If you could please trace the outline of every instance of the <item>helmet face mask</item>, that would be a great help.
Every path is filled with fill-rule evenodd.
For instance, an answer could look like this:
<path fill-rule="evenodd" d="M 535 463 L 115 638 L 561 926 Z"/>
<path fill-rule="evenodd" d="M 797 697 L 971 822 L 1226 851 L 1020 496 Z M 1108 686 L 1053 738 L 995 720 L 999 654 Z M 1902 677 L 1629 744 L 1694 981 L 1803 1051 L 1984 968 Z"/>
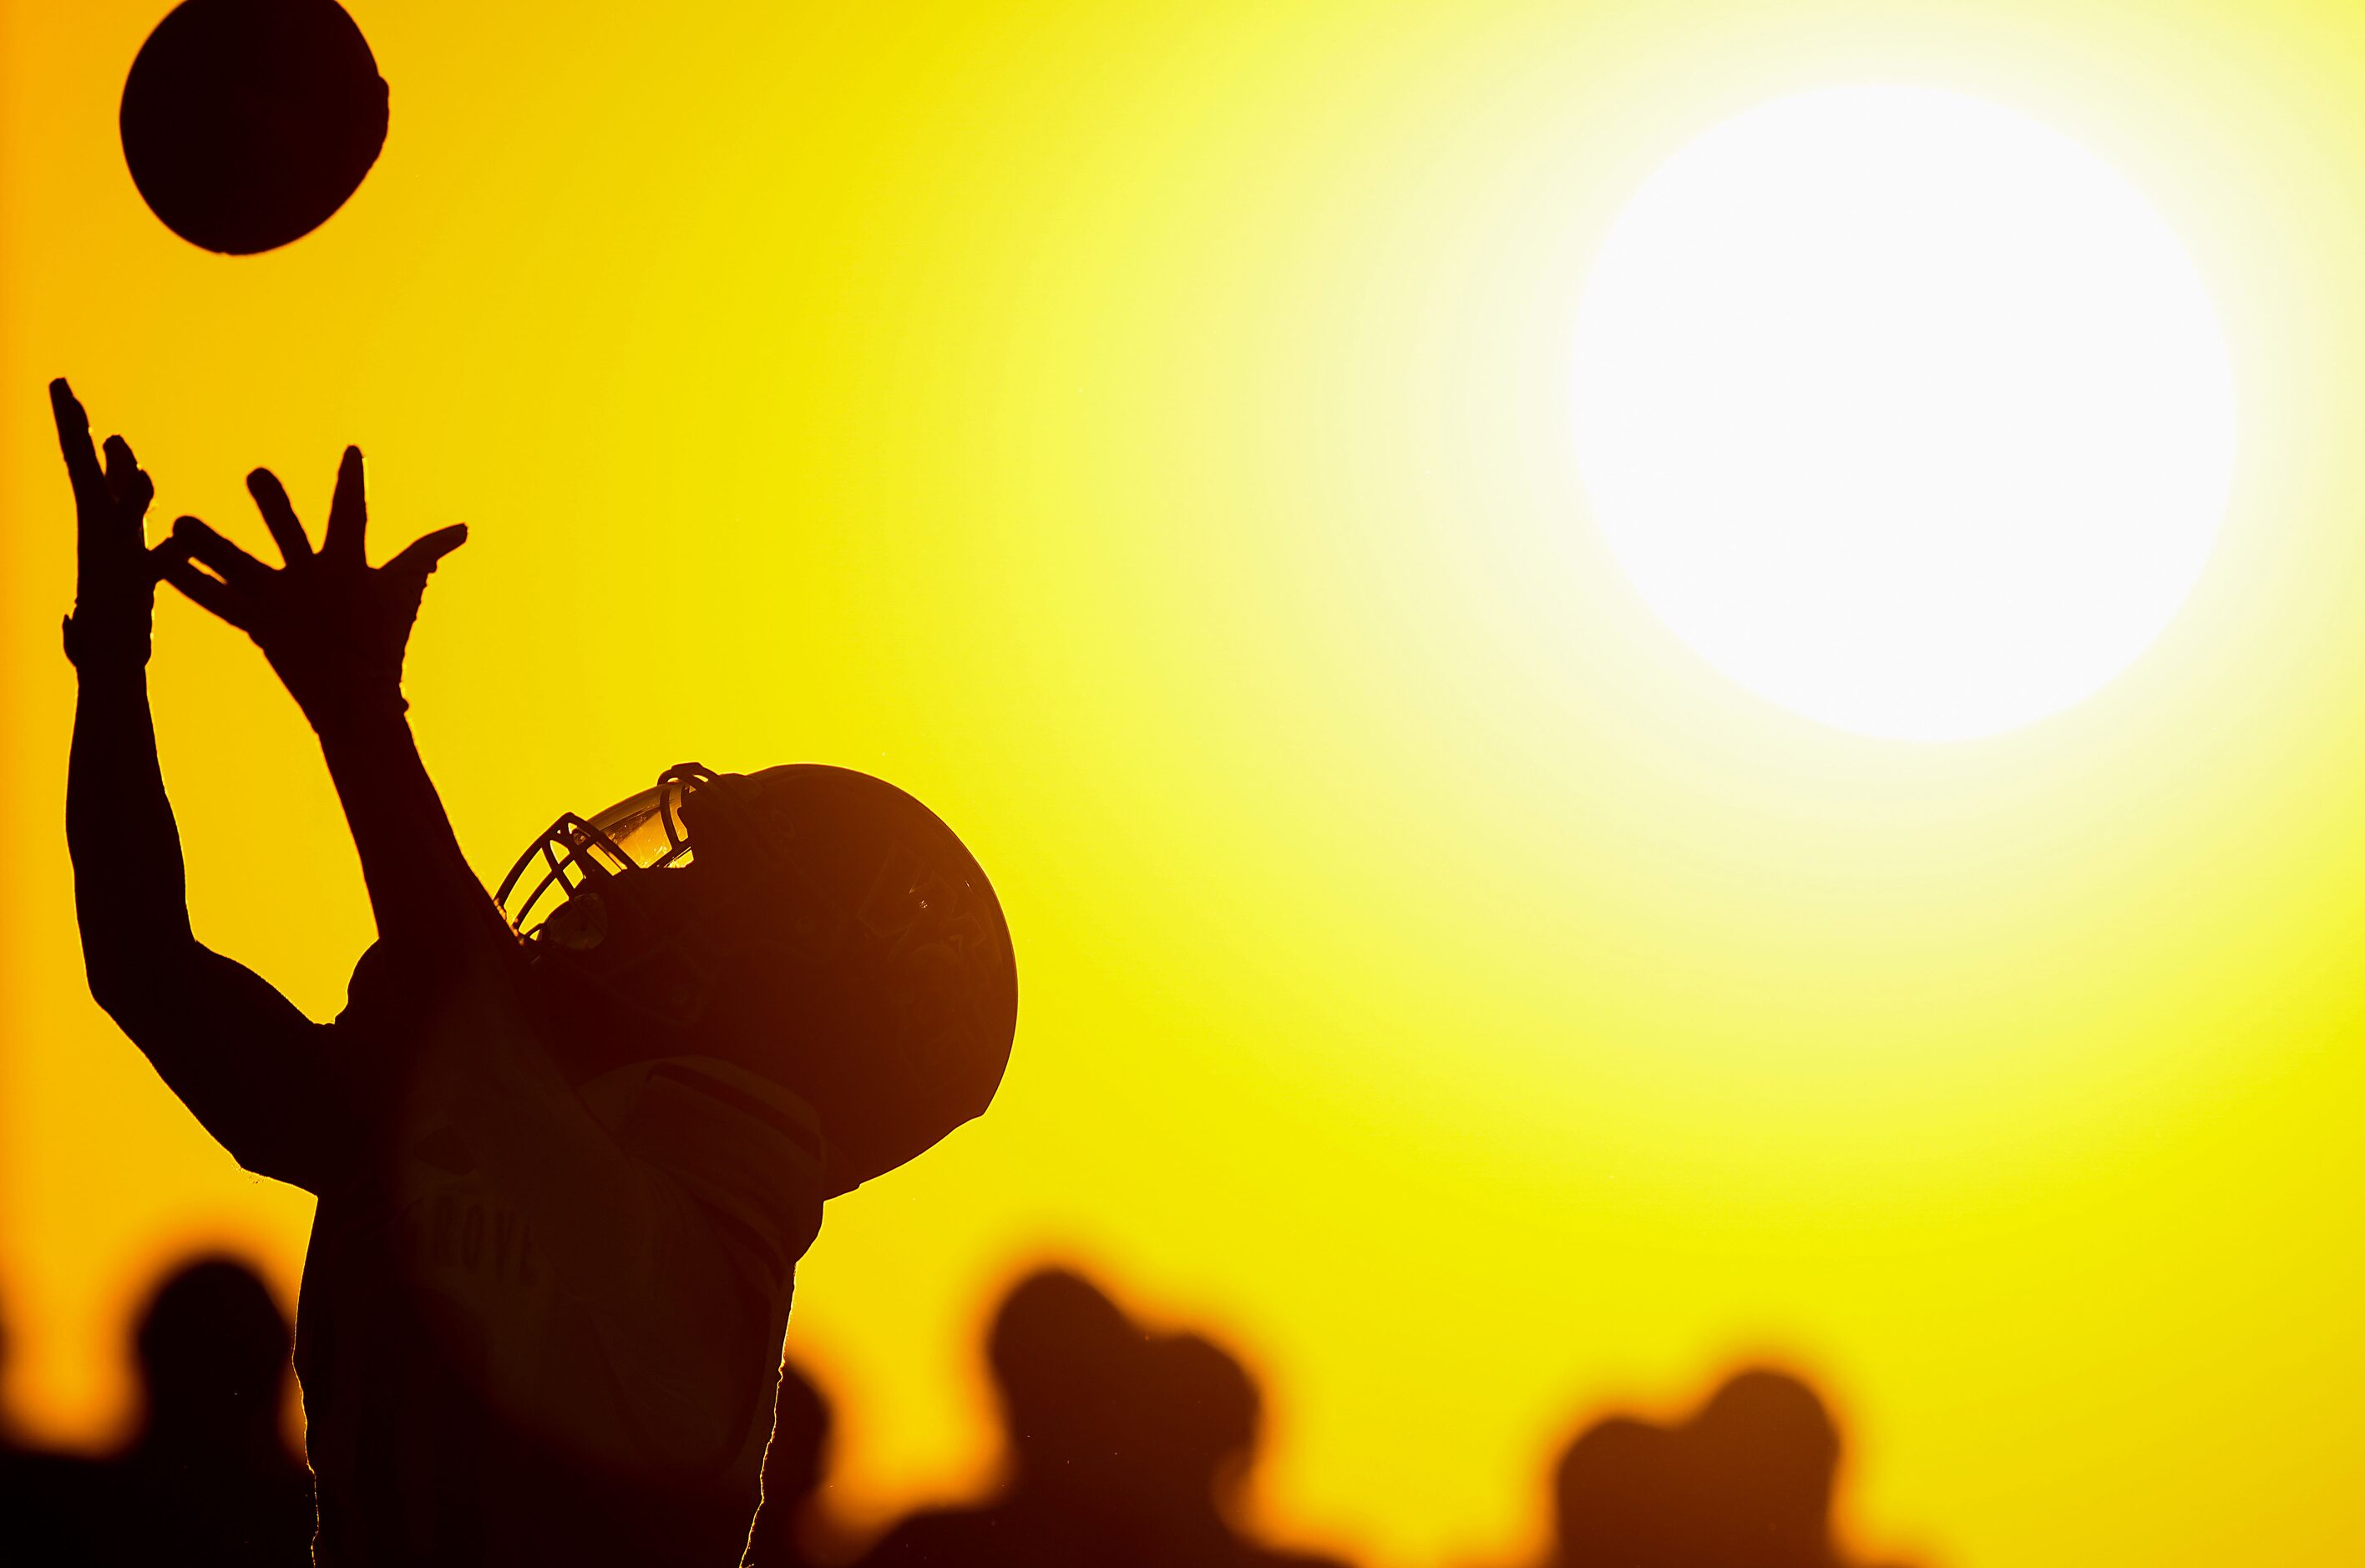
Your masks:
<path fill-rule="evenodd" d="M 520 857 L 496 895 L 504 915 L 585 1024 L 610 1038 L 588 1055 L 617 1061 L 679 1053 L 734 1058 L 813 1101 L 855 1184 L 913 1156 L 990 1103 L 1008 1052 L 1016 999 L 1006 927 L 985 876 L 951 831 L 917 801 L 881 781 L 843 769 L 801 764 L 740 777 L 686 764 L 667 770 L 656 785 L 589 818 L 563 815 Z"/>
<path fill-rule="evenodd" d="M 500 884 L 495 899 L 511 927 L 531 941 L 541 926 L 580 890 L 629 869 L 659 869 L 689 862 L 689 825 L 681 818 L 681 807 L 689 792 L 714 777 L 695 764 L 667 770 L 656 786 L 635 794 L 588 819 L 564 812 L 519 858 Z"/>
<path fill-rule="evenodd" d="M 704 1020 L 723 977 L 756 968 L 775 975 L 809 971 L 830 958 L 844 919 L 792 855 L 786 855 L 733 798 L 746 781 L 685 764 L 667 771 L 657 784 L 589 818 L 563 814 L 516 862 L 496 896 L 506 918 L 545 967 L 562 968 L 644 1023 L 674 1034 L 693 1030 Z M 700 864 L 691 843 L 693 829 L 710 847 L 709 860 Z"/>
<path fill-rule="evenodd" d="M 521 855 L 500 884 L 496 899 L 510 926 L 528 943 L 538 967 L 558 969 L 600 991 L 635 1021 L 668 1032 L 689 1027 L 703 1008 L 704 977 L 691 952 L 667 952 L 684 944 L 657 935 L 678 925 L 659 906 L 670 902 L 654 879 L 688 867 L 692 857 L 680 804 L 702 769 L 670 769 L 658 784 L 588 818 L 565 813 Z"/>

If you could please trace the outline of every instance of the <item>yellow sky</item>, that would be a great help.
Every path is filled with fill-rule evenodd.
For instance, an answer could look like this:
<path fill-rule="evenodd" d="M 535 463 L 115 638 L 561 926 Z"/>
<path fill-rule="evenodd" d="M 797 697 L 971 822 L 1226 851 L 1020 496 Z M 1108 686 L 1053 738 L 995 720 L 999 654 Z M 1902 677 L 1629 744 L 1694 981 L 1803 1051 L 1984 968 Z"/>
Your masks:
<path fill-rule="evenodd" d="M 732 769 L 811 757 L 881 772 L 945 814 L 993 874 L 1020 945 L 1022 1031 L 996 1109 L 920 1163 L 835 1205 L 802 1276 L 792 1339 L 845 1405 L 841 1505 L 860 1519 L 970 1484 L 992 1452 L 973 1349 L 981 1304 L 1028 1259 L 1084 1258 L 1154 1318 L 1213 1323 L 1261 1369 L 1278 1413 L 1259 1506 L 1276 1529 L 1395 1565 L 1505 1557 L 1533 1538 L 1551 1447 L 1604 1400 L 1674 1409 L 1738 1355 L 1775 1353 L 1815 1373 L 1845 1418 L 1857 1536 L 1946 1564 L 2351 1564 L 2365 1555 L 2359 1003 L 2351 975 L 2365 904 L 2365 450 L 2355 439 L 2365 322 L 2365 28 L 2343 6 L 2031 0 L 776 6 L 354 3 L 393 92 L 387 152 L 345 211 L 285 252 L 230 261 L 174 240 L 137 200 L 113 129 L 121 75 L 162 5 L 0 3 L 0 1294 L 19 1344 L 11 1404 L 39 1431 L 90 1443 L 123 1418 L 118 1346 L 131 1292 L 193 1241 L 251 1249 L 292 1297 L 308 1207 L 213 1149 L 83 993 L 59 819 L 72 678 L 55 646 L 72 551 L 41 385 L 69 373 L 103 429 L 128 432 L 175 510 L 260 541 L 240 477 L 269 462 L 316 515 L 343 442 L 366 448 L 383 544 L 463 519 L 475 536 L 433 580 L 410 665 L 414 719 L 466 846 L 489 876 L 560 809 L 600 807 L 685 757 Z M 1934 749 L 1844 737 L 1772 711 L 1707 671 L 1641 608 L 1589 529 L 1565 438 L 1565 350 L 1586 262 L 1632 184 L 1698 129 L 1773 95 L 1840 81 L 1920 81 L 2003 102 L 2079 139 L 2136 184 L 2186 241 L 2225 319 L 2241 392 L 2243 458 L 2218 556 L 2161 643 L 2099 698 L 2015 736 Z M 353 857 L 303 723 L 237 634 L 168 603 L 152 683 L 200 932 L 325 1016 L 369 930 Z"/>

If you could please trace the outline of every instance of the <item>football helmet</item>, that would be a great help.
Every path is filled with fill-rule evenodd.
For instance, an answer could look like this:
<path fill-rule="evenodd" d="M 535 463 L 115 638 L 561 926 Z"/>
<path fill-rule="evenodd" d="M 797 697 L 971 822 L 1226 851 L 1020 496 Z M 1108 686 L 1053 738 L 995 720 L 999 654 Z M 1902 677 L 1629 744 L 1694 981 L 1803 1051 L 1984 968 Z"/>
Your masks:
<path fill-rule="evenodd" d="M 1008 1061 L 1017 1013 L 1014 955 L 1003 913 L 982 869 L 950 829 L 915 799 L 884 781 L 849 769 L 804 763 L 728 776 L 689 763 L 665 770 L 656 785 L 589 817 L 564 814 L 529 846 L 501 882 L 496 899 L 536 964 L 565 974 L 651 1040 L 648 1054 L 720 1054 L 739 1060 L 813 1101 L 830 1148 L 830 1191 L 843 1192 L 913 1157 L 989 1105 Z"/>

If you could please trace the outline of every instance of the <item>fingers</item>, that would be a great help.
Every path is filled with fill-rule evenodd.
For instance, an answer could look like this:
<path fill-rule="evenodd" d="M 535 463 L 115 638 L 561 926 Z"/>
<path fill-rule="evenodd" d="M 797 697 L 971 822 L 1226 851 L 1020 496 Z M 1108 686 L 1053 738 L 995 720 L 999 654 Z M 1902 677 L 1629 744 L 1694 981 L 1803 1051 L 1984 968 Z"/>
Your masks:
<path fill-rule="evenodd" d="M 163 580 L 174 565 L 188 559 L 188 547 L 184 540 L 168 536 L 164 541 L 148 549 L 144 554 L 150 582 Z"/>
<path fill-rule="evenodd" d="M 140 536 L 139 525 L 144 519 L 154 498 L 154 485 L 143 470 L 135 469 L 125 493 L 118 498 L 118 520 L 129 522 L 135 541 Z"/>
<path fill-rule="evenodd" d="M 412 543 L 387 563 L 383 570 L 392 574 L 411 573 L 422 578 L 434 570 L 440 560 L 465 543 L 468 532 L 466 524 L 455 524 L 436 531 Z"/>
<path fill-rule="evenodd" d="M 136 543 L 140 534 L 140 526 L 152 502 L 155 494 L 153 483 L 144 471 L 135 467 L 115 496 L 118 522 L 126 526 L 128 536 Z"/>
<path fill-rule="evenodd" d="M 245 599 L 228 584 L 203 572 L 186 559 L 169 558 L 161 564 L 160 577 L 195 602 L 231 625 L 252 632 Z"/>
<path fill-rule="evenodd" d="M 131 476 L 139 472 L 137 461 L 125 439 L 118 434 L 110 434 L 102 445 L 105 479 L 111 496 L 120 502 Z"/>
<path fill-rule="evenodd" d="M 174 544 L 188 556 L 212 568 L 225 583 L 242 588 L 268 578 L 271 569 L 195 517 L 184 516 L 175 521 L 172 538 Z M 182 587 L 177 578 L 167 577 Z"/>
<path fill-rule="evenodd" d="M 95 515 L 94 509 L 103 508 L 109 493 L 91 438 L 87 415 L 63 377 L 53 380 L 50 386 L 53 415 L 62 451 L 77 501 L 86 514 Z"/>
<path fill-rule="evenodd" d="M 105 479 L 113 499 L 118 521 L 136 526 L 144 518 L 155 493 L 151 479 L 140 467 L 127 442 L 119 435 L 109 435 L 105 444 Z"/>
<path fill-rule="evenodd" d="M 197 519 L 185 516 L 176 520 L 171 537 L 146 553 L 147 563 L 157 577 L 171 584 L 185 596 L 224 621 L 241 629 L 252 631 L 250 606 L 245 595 L 233 584 L 201 571 L 191 560 L 209 540 L 241 554 Z"/>
<path fill-rule="evenodd" d="M 323 554 L 360 561 L 364 558 L 366 509 L 363 454 L 358 446 L 347 446 L 340 466 L 323 545 Z"/>
<path fill-rule="evenodd" d="M 309 541 L 280 481 L 266 468 L 257 468 L 248 476 L 247 487 L 286 562 L 290 565 L 312 554 Z"/>

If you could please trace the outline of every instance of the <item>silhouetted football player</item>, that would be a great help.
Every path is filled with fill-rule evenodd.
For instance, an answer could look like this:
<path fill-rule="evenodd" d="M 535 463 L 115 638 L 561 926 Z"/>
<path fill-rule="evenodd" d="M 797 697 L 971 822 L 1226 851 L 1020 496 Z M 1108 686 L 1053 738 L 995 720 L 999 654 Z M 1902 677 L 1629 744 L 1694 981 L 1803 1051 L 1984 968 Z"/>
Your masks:
<path fill-rule="evenodd" d="M 82 410 L 62 381 L 51 392 L 80 520 L 80 588 L 65 642 L 82 679 L 69 779 L 68 827 L 91 988 L 187 1106 L 244 1166 L 319 1195 L 297 1322 L 322 1564 L 601 1563 L 727 1565 L 737 1561 L 753 1511 L 796 1262 L 816 1234 L 823 1201 L 909 1159 L 987 1106 L 1007 1059 L 1017 1004 L 1008 935 L 986 877 L 947 828 L 909 796 L 857 773 L 802 765 L 735 777 L 676 767 L 655 788 L 592 818 L 561 817 L 489 900 L 466 866 L 409 732 L 399 674 L 427 575 L 465 535 L 447 527 L 369 566 L 361 454 L 348 449 L 317 551 L 275 477 L 258 469 L 248 484 L 286 564 L 271 569 L 192 518 L 150 550 L 141 525 L 153 488 L 119 436 L 97 457 Z M 195 940 L 185 907 L 183 861 L 157 759 L 144 687 L 152 586 L 160 577 L 253 638 L 317 733 L 357 846 L 378 933 L 335 1024 L 313 1024 L 259 977 Z"/>

